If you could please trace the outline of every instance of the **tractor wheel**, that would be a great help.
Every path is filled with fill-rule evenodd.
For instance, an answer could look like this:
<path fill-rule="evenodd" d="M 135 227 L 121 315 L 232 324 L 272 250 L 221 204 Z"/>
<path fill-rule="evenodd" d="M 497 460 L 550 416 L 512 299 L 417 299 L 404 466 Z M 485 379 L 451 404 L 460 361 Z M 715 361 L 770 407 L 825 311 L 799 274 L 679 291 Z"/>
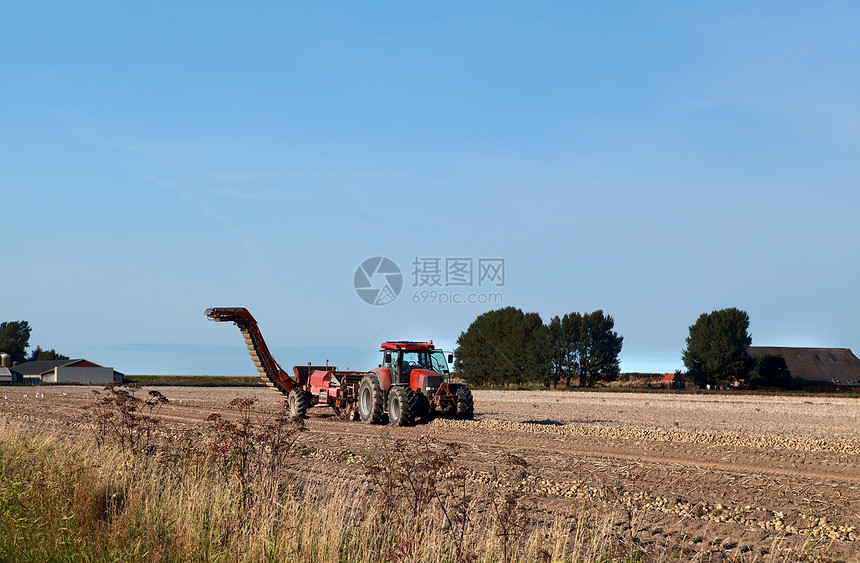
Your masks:
<path fill-rule="evenodd" d="M 293 418 L 304 418 L 310 405 L 310 399 L 306 391 L 297 386 L 291 389 L 287 397 L 287 402 L 290 414 Z"/>
<path fill-rule="evenodd" d="M 373 424 L 377 424 L 381 422 L 383 417 L 384 395 L 378 376 L 374 373 L 368 373 L 362 379 L 359 387 L 358 396 L 358 409 L 361 420 L 366 423 Z"/>
<path fill-rule="evenodd" d="M 415 412 L 415 394 L 408 387 L 394 386 L 389 389 L 388 410 L 389 421 L 392 426 L 410 426 L 414 424 Z"/>
<path fill-rule="evenodd" d="M 415 400 L 415 417 L 425 419 L 429 418 L 431 414 L 431 408 L 430 401 L 424 393 L 420 392 L 414 392 Z"/>
<path fill-rule="evenodd" d="M 456 389 L 457 407 L 457 419 L 470 420 L 474 418 L 474 404 L 471 391 L 467 386 L 462 386 Z"/>

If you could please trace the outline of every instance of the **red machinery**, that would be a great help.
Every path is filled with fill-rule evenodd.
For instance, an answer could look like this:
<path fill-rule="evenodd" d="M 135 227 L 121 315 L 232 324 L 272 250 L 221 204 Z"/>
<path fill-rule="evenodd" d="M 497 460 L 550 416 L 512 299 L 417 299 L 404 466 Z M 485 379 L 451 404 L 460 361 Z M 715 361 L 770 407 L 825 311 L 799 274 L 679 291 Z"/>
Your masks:
<path fill-rule="evenodd" d="M 439 410 L 443 415 L 471 419 L 475 413 L 471 391 L 464 385 L 450 383 L 448 364 L 452 359 L 430 343 L 412 342 L 386 342 L 382 344 L 383 360 L 380 365 L 369 372 L 339 371 L 334 366 L 294 366 L 292 377 L 275 361 L 268 349 L 255 320 L 247 309 L 235 307 L 206 309 L 205 315 L 213 321 L 232 321 L 239 327 L 260 376 L 269 386 L 275 387 L 287 395 L 291 413 L 298 417 L 304 416 L 309 407 L 316 404 L 331 406 L 339 415 L 373 424 L 383 422 L 386 416 L 393 426 L 412 425 L 417 417 L 429 417 Z"/>

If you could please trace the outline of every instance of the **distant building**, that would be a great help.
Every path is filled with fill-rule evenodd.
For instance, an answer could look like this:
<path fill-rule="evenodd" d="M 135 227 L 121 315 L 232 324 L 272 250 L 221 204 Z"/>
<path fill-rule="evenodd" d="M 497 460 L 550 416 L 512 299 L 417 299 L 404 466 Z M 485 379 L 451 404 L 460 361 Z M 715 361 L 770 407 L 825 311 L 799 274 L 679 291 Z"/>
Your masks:
<path fill-rule="evenodd" d="M 0 383 L 14 383 L 21 382 L 22 380 L 21 374 L 14 369 L 9 367 L 0 367 Z"/>
<path fill-rule="evenodd" d="M 685 381 L 682 375 L 673 373 L 667 373 L 660 381 L 660 387 L 668 389 L 684 389 L 685 385 Z"/>
<path fill-rule="evenodd" d="M 116 381 L 121 383 L 124 375 L 109 367 L 104 367 L 84 359 L 70 359 L 68 360 L 35 361 L 18 364 L 14 369 L 21 375 L 24 383 L 47 383 L 62 384 L 66 383 L 89 384 L 105 384 Z"/>
<path fill-rule="evenodd" d="M 753 360 L 764 355 L 781 355 L 784 359 L 791 376 L 804 380 L 804 389 L 814 391 L 860 391 L 860 360 L 847 348 L 802 348 L 780 347 L 756 347 L 748 347 L 748 352 Z"/>

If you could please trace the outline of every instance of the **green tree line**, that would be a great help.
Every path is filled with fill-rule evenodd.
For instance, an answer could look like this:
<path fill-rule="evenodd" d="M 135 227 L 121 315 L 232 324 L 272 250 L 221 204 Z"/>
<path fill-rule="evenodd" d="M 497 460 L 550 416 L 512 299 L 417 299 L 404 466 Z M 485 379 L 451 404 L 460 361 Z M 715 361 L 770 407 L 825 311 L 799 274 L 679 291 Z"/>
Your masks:
<path fill-rule="evenodd" d="M 455 370 L 470 384 L 480 386 L 495 386 L 541 384 L 546 386 L 569 385 L 573 382 L 583 387 L 593 386 L 598 381 L 616 379 L 620 368 L 619 359 L 623 338 L 613 331 L 614 319 L 600 310 L 585 314 L 576 312 L 554 317 L 545 325 L 538 313 L 526 313 L 516 307 L 506 307 L 479 315 L 457 339 Z"/>

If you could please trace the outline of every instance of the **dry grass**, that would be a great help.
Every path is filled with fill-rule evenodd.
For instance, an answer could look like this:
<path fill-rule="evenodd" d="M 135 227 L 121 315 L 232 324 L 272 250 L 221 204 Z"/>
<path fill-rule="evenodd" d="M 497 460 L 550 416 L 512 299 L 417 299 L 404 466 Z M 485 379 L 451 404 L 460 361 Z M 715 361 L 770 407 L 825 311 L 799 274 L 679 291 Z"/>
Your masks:
<path fill-rule="evenodd" d="M 535 522 L 528 516 L 528 495 L 503 474 L 520 462 L 501 464 L 498 478 L 487 484 L 474 483 L 456 465 L 456 447 L 441 445 L 379 447 L 365 456 L 366 478 L 318 479 L 303 472 L 308 462 L 297 455 L 295 443 L 304 426 L 283 415 L 259 415 L 249 399 L 233 401 L 234 418 L 213 416 L 201 429 L 171 438 L 152 432 L 159 421 L 145 399 L 135 398 L 135 388 L 113 389 L 98 397 L 90 414 L 96 439 L 74 443 L 54 437 L 35 438 L 7 423 L 0 433 L 0 561 L 272 561 L 327 562 L 417 561 L 438 562 L 531 561 L 598 561 L 614 551 L 604 520 L 586 506 L 548 522 Z"/>

